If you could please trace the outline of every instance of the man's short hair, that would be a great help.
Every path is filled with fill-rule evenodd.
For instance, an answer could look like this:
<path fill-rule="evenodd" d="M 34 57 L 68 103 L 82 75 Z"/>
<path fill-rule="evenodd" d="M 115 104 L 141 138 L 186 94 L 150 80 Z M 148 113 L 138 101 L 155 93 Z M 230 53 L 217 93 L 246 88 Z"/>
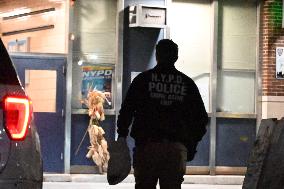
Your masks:
<path fill-rule="evenodd" d="M 170 63 L 174 64 L 177 61 L 178 57 L 178 45 L 171 40 L 169 39 L 161 39 L 156 46 L 156 57 L 158 62 Z"/>

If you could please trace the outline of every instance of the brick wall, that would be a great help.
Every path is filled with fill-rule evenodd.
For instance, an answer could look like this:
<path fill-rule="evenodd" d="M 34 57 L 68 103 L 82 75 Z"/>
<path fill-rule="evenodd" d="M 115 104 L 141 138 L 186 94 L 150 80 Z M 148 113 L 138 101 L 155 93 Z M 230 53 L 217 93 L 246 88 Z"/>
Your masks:
<path fill-rule="evenodd" d="M 260 40 L 260 56 L 262 64 L 262 96 L 284 96 L 284 80 L 276 79 L 276 47 L 284 47 L 284 29 L 282 29 L 282 0 L 264 0 L 261 12 Z"/>

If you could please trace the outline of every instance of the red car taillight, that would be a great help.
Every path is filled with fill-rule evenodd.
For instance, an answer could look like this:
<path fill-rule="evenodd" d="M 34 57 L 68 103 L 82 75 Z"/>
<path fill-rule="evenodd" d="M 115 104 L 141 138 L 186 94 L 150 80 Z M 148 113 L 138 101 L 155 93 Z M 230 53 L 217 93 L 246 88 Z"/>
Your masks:
<path fill-rule="evenodd" d="M 12 140 L 24 140 L 26 136 L 28 126 L 30 123 L 32 113 L 31 106 L 31 101 L 26 97 L 20 97 L 8 96 L 4 98 L 4 102 L 3 106 L 4 112 L 5 128 L 9 136 Z"/>

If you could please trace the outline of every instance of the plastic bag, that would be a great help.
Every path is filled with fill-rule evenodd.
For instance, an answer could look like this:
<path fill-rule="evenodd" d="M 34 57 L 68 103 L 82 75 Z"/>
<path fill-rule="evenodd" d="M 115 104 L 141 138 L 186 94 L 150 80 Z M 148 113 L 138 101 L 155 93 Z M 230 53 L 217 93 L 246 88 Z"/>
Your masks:
<path fill-rule="evenodd" d="M 107 176 L 108 183 L 111 185 L 115 185 L 121 182 L 127 177 L 130 172 L 131 168 L 131 161 L 129 149 L 127 145 L 126 140 L 125 138 L 119 138 L 118 140 L 110 144 L 109 147 L 110 158 L 108 163 Z"/>

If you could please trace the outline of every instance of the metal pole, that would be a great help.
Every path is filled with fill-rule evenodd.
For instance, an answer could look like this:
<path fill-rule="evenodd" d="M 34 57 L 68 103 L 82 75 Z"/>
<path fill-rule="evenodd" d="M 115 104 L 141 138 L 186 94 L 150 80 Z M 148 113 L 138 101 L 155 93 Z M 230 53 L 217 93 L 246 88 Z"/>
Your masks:
<path fill-rule="evenodd" d="M 166 14 L 166 25 L 167 25 L 164 30 L 164 38 L 166 39 L 170 39 L 170 28 L 169 17 L 171 9 L 172 0 L 165 0 L 165 6 L 167 11 Z"/>
<path fill-rule="evenodd" d="M 122 101 L 122 95 L 123 69 L 123 37 L 124 17 L 124 0 L 118 0 L 117 9 L 117 18 L 116 33 L 117 45 L 116 66 L 115 75 L 116 87 L 115 106 L 114 105 L 116 118 L 117 121 L 117 116 L 118 116 Z M 118 136 L 116 131 L 115 136 L 115 138 L 116 140 Z"/>
<path fill-rule="evenodd" d="M 217 130 L 216 125 L 216 109 L 217 103 L 216 105 L 217 99 L 217 73 L 218 53 L 218 0 L 213 0 L 212 5 L 213 15 L 212 26 L 212 32 L 213 36 L 212 40 L 212 44 L 211 75 L 210 83 L 211 89 L 211 111 L 210 132 L 210 150 L 209 165 L 210 175 L 215 175 L 216 173 L 216 134 Z"/>
<path fill-rule="evenodd" d="M 69 12 L 68 27 L 68 40 L 67 38 L 68 43 L 67 62 L 66 83 L 66 103 L 65 110 L 66 108 L 65 119 L 65 132 L 64 153 L 64 171 L 67 175 L 68 174 L 70 173 L 70 169 L 71 141 L 71 106 L 72 86 L 72 48 L 73 42 L 71 38 L 72 33 L 73 29 L 73 14 L 74 4 L 73 6 L 71 5 L 69 0 L 66 0 L 66 4 L 68 12 Z"/>
<path fill-rule="evenodd" d="M 255 87 L 255 91 L 256 101 L 255 99 L 256 107 L 255 105 L 257 118 L 256 125 L 256 134 L 258 131 L 259 127 L 262 117 L 262 79 L 261 75 L 262 69 L 262 59 L 261 59 L 259 51 L 260 51 L 260 28 L 260 20 L 261 22 L 260 14 L 262 5 L 262 1 L 261 0 L 257 1 L 257 29 L 256 34 L 257 32 L 256 43 L 256 73 L 255 80 L 256 78 Z"/>

